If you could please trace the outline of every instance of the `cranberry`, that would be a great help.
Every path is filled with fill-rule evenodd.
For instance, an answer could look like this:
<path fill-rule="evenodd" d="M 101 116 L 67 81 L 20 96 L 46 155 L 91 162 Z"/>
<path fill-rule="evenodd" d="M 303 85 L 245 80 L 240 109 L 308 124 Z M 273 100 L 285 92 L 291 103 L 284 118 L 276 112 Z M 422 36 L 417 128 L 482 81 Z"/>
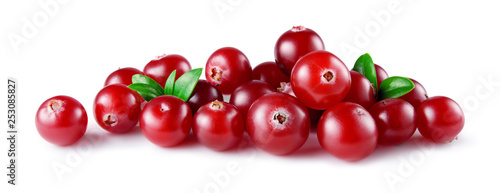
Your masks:
<path fill-rule="evenodd" d="M 380 87 L 381 82 L 384 80 L 389 77 L 387 72 L 380 66 L 376 64 L 374 64 L 376 72 L 378 87 Z"/>
<path fill-rule="evenodd" d="M 302 103 L 311 108 L 321 110 L 327 109 L 343 100 L 347 94 L 350 88 L 351 80 L 349 71 L 342 61 L 333 54 L 326 51 L 314 51 L 299 59 L 293 69 L 291 76 L 291 86 L 296 96 Z"/>
<path fill-rule="evenodd" d="M 294 97 L 287 94 L 279 93 L 272 93 L 263 96 L 256 100 L 249 110 L 246 121 L 246 126 L 249 137 L 257 147 L 267 152 L 278 155 L 284 155 L 289 154 L 299 149 L 306 141 L 308 137 L 310 129 L 310 119 L 307 112 L 307 108 Z"/>
<path fill-rule="evenodd" d="M 436 96 L 428 99 L 423 102 L 419 107 L 417 111 L 418 123 L 418 129 L 424 138 L 429 139 L 437 143 L 446 142 L 451 142 L 460 133 L 463 128 L 465 119 L 464 114 L 462 110 L 458 104 L 453 100 L 447 97 L 441 96 Z"/>
<path fill-rule="evenodd" d="M 351 86 L 349 91 L 343 101 L 351 102 L 359 104 L 365 108 L 365 109 L 369 109 L 376 101 L 374 88 L 373 87 L 371 83 L 365 76 L 358 72 L 354 71 L 350 71 L 351 81 Z"/>
<path fill-rule="evenodd" d="M 372 116 L 375 120 L 377 124 L 378 132 L 378 144 L 383 145 L 395 145 L 400 144 L 406 141 L 415 133 L 417 121 L 415 110 L 411 104 L 403 100 L 399 99 L 389 98 L 378 102 L 370 108 L 370 112 Z"/>
<path fill-rule="evenodd" d="M 196 113 L 199 108 L 205 104 L 216 100 L 223 101 L 223 96 L 222 94 L 215 86 L 211 85 L 208 81 L 200 79 L 197 83 L 190 97 L 187 101 L 191 109 L 191 113 Z"/>
<path fill-rule="evenodd" d="M 261 81 L 256 80 L 248 82 L 241 85 L 235 89 L 231 95 L 230 99 L 230 103 L 237 107 L 237 108 L 243 117 L 246 117 L 248 110 L 254 101 L 260 97 L 266 94 L 273 93 L 275 89 L 273 89 L 268 83 Z"/>
<path fill-rule="evenodd" d="M 99 126 L 108 131 L 114 133 L 124 133 L 133 129 L 137 124 L 141 111 L 141 99 L 138 93 L 121 84 L 114 84 L 105 87 L 98 93 L 94 101 L 94 117 Z"/>
<path fill-rule="evenodd" d="M 276 63 L 283 73 L 290 77 L 293 68 L 299 58 L 313 51 L 320 50 L 324 50 L 325 48 L 322 40 L 318 34 L 312 30 L 301 26 L 295 26 L 291 29 L 282 34 L 276 42 L 274 51 L 275 55 Z"/>
<path fill-rule="evenodd" d="M 136 74 L 140 74 L 143 75 L 143 72 L 135 68 L 129 67 L 125 68 L 121 68 L 111 73 L 107 78 L 105 82 L 104 86 L 107 86 L 113 84 L 123 84 L 128 86 L 128 85 L 132 84 L 132 76 Z"/>
<path fill-rule="evenodd" d="M 180 143 L 187 137 L 190 131 L 191 127 L 192 114 L 189 105 L 178 97 L 168 95 L 164 95 L 155 98 L 145 105 L 140 117 L 140 128 L 147 139 L 158 146 L 167 147 L 178 145 Z"/>
<path fill-rule="evenodd" d="M 278 67 L 275 62 L 265 62 L 258 65 L 254 68 L 252 72 L 252 76 L 253 80 L 260 80 L 266 82 L 271 85 L 274 89 L 281 87 L 280 83 L 283 82 L 290 82 L 290 78 L 281 71 Z"/>
<path fill-rule="evenodd" d="M 406 94 L 400 97 L 399 98 L 404 100 L 408 102 L 416 109 L 418 109 L 418 108 L 422 102 L 426 100 L 428 97 L 427 93 L 425 89 L 419 82 L 415 80 L 410 78 L 410 79 L 414 84 L 415 86 L 413 90 Z"/>
<path fill-rule="evenodd" d="M 248 58 L 239 50 L 235 48 L 231 47 L 225 47 L 217 50 L 210 56 L 206 64 L 205 73 L 206 78 L 210 83 L 214 85 L 224 94 L 231 94 L 235 88 L 243 83 L 251 80 L 251 76 L 252 70 Z"/>
<path fill-rule="evenodd" d="M 177 80 L 180 76 L 186 72 L 191 70 L 191 66 L 187 59 L 180 55 L 175 54 L 167 55 L 158 56 L 158 57 L 150 61 L 144 68 L 144 74 L 157 82 L 162 86 L 164 86 L 169 75 L 176 69 L 176 73 L 175 80 Z"/>
<path fill-rule="evenodd" d="M 361 106 L 357 104 L 349 102 L 342 102 L 326 110 L 318 123 L 317 134 L 320 145 L 331 154 L 336 157 L 348 161 L 355 161 L 363 159 L 371 154 L 374 150 L 377 144 L 378 133 L 376 123 L 368 111 Z"/>
<path fill-rule="evenodd" d="M 87 114 L 82 104 L 72 97 L 59 95 L 48 99 L 41 104 L 36 114 L 35 124 L 38 132 L 46 141 L 56 145 L 64 146 L 72 144 L 79 140 L 84 134 L 86 132 L 88 120 Z"/>
<path fill-rule="evenodd" d="M 215 100 L 214 102 L 208 103 L 202 106 L 194 116 L 192 126 L 194 135 L 199 142 L 205 146 L 217 151 L 223 151 L 234 147 L 242 138 L 244 131 L 244 122 L 242 117 L 235 106 L 225 102 Z"/>
<path fill-rule="evenodd" d="M 307 107 L 308 113 L 311 120 L 311 127 L 312 129 L 316 128 L 318 122 L 324 111 L 325 110 L 318 110 Z M 288 81 L 288 83 L 282 82 L 281 85 L 281 87 L 276 90 L 279 92 L 280 92 L 288 94 L 294 97 L 296 97 L 291 87 L 291 85 Z"/>

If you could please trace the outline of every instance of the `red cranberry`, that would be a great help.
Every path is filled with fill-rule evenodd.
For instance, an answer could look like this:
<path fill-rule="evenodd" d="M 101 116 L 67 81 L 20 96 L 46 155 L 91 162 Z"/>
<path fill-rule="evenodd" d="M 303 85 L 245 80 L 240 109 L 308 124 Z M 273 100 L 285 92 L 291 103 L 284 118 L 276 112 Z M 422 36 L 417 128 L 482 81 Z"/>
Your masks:
<path fill-rule="evenodd" d="M 464 114 L 462 110 L 458 104 L 453 100 L 447 97 L 441 96 L 436 96 L 428 99 L 423 102 L 419 107 L 417 111 L 418 125 L 418 129 L 424 138 L 429 139 L 437 143 L 447 142 L 451 142 L 460 133 L 463 128 L 465 121 Z"/>
<path fill-rule="evenodd" d="M 72 97 L 59 95 L 48 99 L 41 104 L 36 114 L 35 124 L 38 132 L 46 141 L 56 145 L 64 146 L 73 144 L 81 138 L 84 134 L 86 132 L 88 120 L 87 114 L 82 104 Z"/>
<path fill-rule="evenodd" d="M 336 157 L 348 161 L 355 161 L 363 159 L 370 155 L 374 150 L 377 144 L 378 133 L 376 123 L 368 111 L 361 106 L 357 104 L 349 102 L 342 102 L 326 110 L 318 123 L 317 134 L 320 145 L 331 154 Z"/>
<path fill-rule="evenodd" d="M 293 69 L 291 76 L 291 86 L 296 96 L 302 103 L 311 108 L 321 110 L 327 109 L 343 100 L 349 91 L 351 83 L 351 79 L 349 71 L 342 61 L 338 57 L 331 53 L 326 51 L 314 51 L 299 59 Z"/>
<path fill-rule="evenodd" d="M 243 118 L 238 111 L 235 106 L 225 102 L 215 100 L 214 102 L 208 103 L 202 106 L 194 116 L 192 126 L 194 135 L 199 142 L 205 146 L 217 151 L 223 151 L 234 147 L 242 138 L 244 131 L 244 123 Z"/>
<path fill-rule="evenodd" d="M 306 107 L 299 102 L 296 98 L 287 94 L 279 93 L 272 93 L 263 96 L 256 100 L 249 110 L 246 121 L 247 131 L 250 138 L 257 147 L 267 152 L 278 155 L 284 155 L 289 154 L 299 149 L 306 141 L 308 137 L 310 129 L 310 119 L 308 115 Z"/>
<path fill-rule="evenodd" d="M 208 81 L 200 79 L 194 89 L 191 96 L 190 97 L 187 101 L 191 109 L 191 113 L 196 113 L 199 108 L 205 104 L 216 100 L 223 101 L 223 96 L 221 92 L 214 86 L 209 83 Z"/>
<path fill-rule="evenodd" d="M 415 133 L 417 121 L 415 110 L 411 104 L 403 100 L 399 99 L 389 98 L 378 102 L 370 108 L 370 112 L 372 116 L 375 120 L 377 124 L 378 132 L 378 144 L 383 145 L 395 145 L 400 144 L 406 141 Z"/>
<path fill-rule="evenodd" d="M 313 51 L 320 50 L 324 50 L 325 48 L 322 40 L 318 34 L 312 30 L 301 26 L 294 26 L 292 29 L 287 31 L 280 36 L 276 43 L 274 51 L 275 55 L 276 63 L 283 73 L 290 77 L 293 68 L 299 58 Z"/>
<path fill-rule="evenodd" d="M 105 82 L 104 86 L 107 86 L 113 84 L 123 84 L 128 86 L 128 85 L 132 84 L 132 76 L 136 74 L 140 74 L 143 75 L 143 72 L 135 68 L 129 67 L 125 68 L 121 68 L 115 71 L 108 76 Z"/>
<path fill-rule="evenodd" d="M 278 67 L 275 62 L 265 62 L 258 65 L 254 68 L 252 72 L 252 76 L 253 80 L 260 80 L 266 82 L 271 85 L 275 89 L 280 87 L 280 83 L 283 82 L 290 82 L 290 78 L 281 71 Z"/>
<path fill-rule="evenodd" d="M 165 55 L 159 56 L 148 63 L 144 68 L 144 74 L 157 82 L 162 86 L 164 86 L 169 75 L 175 70 L 176 70 L 175 80 L 177 80 L 180 76 L 186 72 L 191 70 L 191 66 L 187 59 L 180 55 L 174 54 L 169 55 Z"/>
<path fill-rule="evenodd" d="M 187 137 L 191 129 L 192 114 L 189 105 L 178 97 L 168 95 L 164 95 L 155 98 L 146 104 L 140 116 L 140 127 L 145 137 L 150 141 L 158 146 L 167 147 L 178 145 L 180 143 Z"/>
<path fill-rule="evenodd" d="M 374 64 L 376 72 L 377 78 L 378 87 L 379 87 L 382 81 L 389 77 L 387 72 L 380 66 L 376 64 Z"/>
<path fill-rule="evenodd" d="M 141 100 L 138 93 L 121 84 L 114 84 L 105 87 L 98 93 L 94 101 L 94 117 L 99 126 L 108 131 L 114 133 L 124 133 L 133 129 L 137 124 L 141 111 Z"/>
<path fill-rule="evenodd" d="M 307 107 L 308 113 L 310 117 L 311 121 L 311 127 L 312 129 L 316 128 L 318 122 L 324 111 L 325 110 L 318 110 Z M 291 87 L 291 85 L 288 81 L 288 83 L 282 82 L 281 85 L 281 87 L 277 89 L 279 93 L 280 92 L 285 93 L 290 95 L 294 97 L 296 97 Z"/>
<path fill-rule="evenodd" d="M 217 50 L 210 56 L 206 64 L 205 73 L 206 78 L 210 83 L 214 85 L 224 94 L 231 94 L 235 88 L 244 83 L 251 80 L 252 69 L 249 62 L 248 58 L 239 50 L 235 48 L 231 47 L 225 47 Z"/>
<path fill-rule="evenodd" d="M 413 90 L 406 94 L 400 97 L 399 98 L 404 100 L 408 102 L 416 109 L 418 109 L 418 108 L 422 102 L 426 100 L 428 97 L 427 93 L 425 89 L 419 82 L 415 80 L 410 78 L 410 79 L 414 84 L 415 86 Z"/>
<path fill-rule="evenodd" d="M 248 110 L 254 101 L 260 97 L 266 94 L 273 93 L 274 89 L 267 83 L 262 81 L 255 80 L 253 81 L 247 82 L 241 85 L 235 89 L 231 95 L 230 99 L 230 103 L 237 107 L 237 108 L 243 117 L 246 117 Z"/>
<path fill-rule="evenodd" d="M 343 101 L 356 103 L 362 105 L 365 109 L 369 109 L 376 101 L 374 88 L 370 82 L 365 76 L 358 72 L 354 71 L 350 71 L 351 79 L 351 86 L 349 91 Z"/>

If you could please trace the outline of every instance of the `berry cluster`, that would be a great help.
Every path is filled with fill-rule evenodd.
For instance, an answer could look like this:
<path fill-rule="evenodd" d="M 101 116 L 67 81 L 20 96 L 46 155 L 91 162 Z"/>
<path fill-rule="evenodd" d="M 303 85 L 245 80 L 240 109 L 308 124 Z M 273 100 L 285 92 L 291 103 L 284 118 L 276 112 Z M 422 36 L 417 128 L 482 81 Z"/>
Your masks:
<path fill-rule="evenodd" d="M 335 55 L 325 50 L 322 38 L 313 30 L 298 26 L 281 35 L 275 44 L 275 62 L 265 62 L 258 65 L 252 70 L 249 60 L 240 50 L 230 47 L 219 48 L 209 57 L 205 69 L 205 80 L 200 79 L 202 68 L 192 69 L 187 59 L 179 55 L 164 55 L 151 60 L 142 71 L 134 68 L 122 68 L 110 74 L 105 82 L 105 86 L 96 94 L 93 111 L 94 117 L 99 126 L 111 133 L 128 133 L 138 124 L 147 139 L 158 146 L 167 147 L 178 145 L 189 135 L 191 128 L 195 137 L 202 145 L 217 151 L 227 150 L 235 146 L 246 132 L 257 147 L 272 154 L 283 155 L 292 153 L 300 148 L 308 138 L 311 128 L 317 128 L 317 135 L 320 146 L 336 157 L 348 161 L 360 160 L 371 154 L 378 145 L 396 145 L 407 141 L 418 129 L 422 136 L 436 143 L 451 142 L 464 127 L 464 115 L 459 105 L 450 98 L 439 96 L 429 98 L 423 86 L 415 80 L 396 76 L 390 77 L 382 67 L 373 63 L 371 56 L 367 54 L 360 56 L 351 70 Z M 45 101 L 37 111 L 36 126 L 41 136 L 49 142 L 59 145 L 71 145 L 84 135 L 87 125 L 87 115 L 83 106 L 76 99 L 66 96 L 56 96 Z M 223 101 L 223 94 L 231 96 L 228 102 Z"/>

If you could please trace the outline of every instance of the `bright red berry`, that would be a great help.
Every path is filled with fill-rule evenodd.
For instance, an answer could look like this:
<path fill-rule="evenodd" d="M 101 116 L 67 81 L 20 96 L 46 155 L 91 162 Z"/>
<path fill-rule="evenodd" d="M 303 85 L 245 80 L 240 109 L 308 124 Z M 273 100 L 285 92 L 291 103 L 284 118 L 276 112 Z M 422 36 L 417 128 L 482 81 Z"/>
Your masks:
<path fill-rule="evenodd" d="M 425 89 L 419 82 L 415 80 L 410 78 L 410 79 L 414 84 L 415 86 L 413 90 L 406 94 L 400 97 L 399 98 L 404 100 L 408 102 L 416 109 L 418 109 L 418 108 L 422 102 L 426 100 L 428 97 L 427 93 Z"/>
<path fill-rule="evenodd" d="M 193 114 L 196 113 L 199 108 L 205 104 L 216 100 L 223 101 L 223 96 L 221 92 L 214 86 L 207 81 L 205 80 L 200 79 L 194 89 L 191 96 L 190 97 L 187 101 L 190 107 Z"/>
<path fill-rule="evenodd" d="M 412 105 L 406 101 L 399 99 L 390 98 L 379 101 L 370 108 L 370 112 L 372 116 L 375 120 L 377 124 L 378 132 L 378 144 L 383 145 L 397 145 L 402 143 L 408 140 L 415 132 L 417 123 L 417 119 L 415 111 Z"/>
<path fill-rule="evenodd" d="M 192 114 L 189 105 L 184 101 L 177 97 L 169 95 L 164 95 L 155 98 L 146 104 L 140 116 L 140 127 L 145 137 L 150 141 L 158 146 L 167 147 L 178 145 L 180 143 L 187 137 L 191 129 Z"/>
<path fill-rule="evenodd" d="M 35 124 L 38 132 L 45 140 L 53 144 L 62 146 L 71 145 L 80 139 L 84 134 L 86 132 L 88 120 L 87 114 L 82 104 L 72 97 L 59 95 L 48 99 L 41 104 L 36 114 Z"/>
<path fill-rule="evenodd" d="M 266 82 L 272 86 L 275 90 L 281 86 L 281 82 L 290 82 L 290 78 L 281 71 L 278 67 L 275 62 L 265 62 L 256 66 L 252 71 L 252 76 L 253 80 L 260 80 Z"/>
<path fill-rule="evenodd" d="M 206 64 L 205 72 L 206 80 L 217 87 L 223 94 L 231 94 L 235 88 L 244 83 L 251 80 L 252 70 L 248 58 L 239 50 L 235 48 L 231 47 L 225 47 L 217 50 L 210 56 Z"/>
<path fill-rule="evenodd" d="M 365 109 L 369 109 L 376 102 L 375 93 L 374 89 L 371 83 L 365 76 L 358 72 L 354 71 L 350 71 L 351 79 L 351 86 L 349 91 L 343 101 L 356 103 L 359 104 L 365 108 Z"/>
<path fill-rule="evenodd" d="M 287 31 L 280 36 L 275 45 L 274 51 L 275 55 L 276 63 L 281 70 L 285 75 L 290 76 L 293 68 L 299 58 L 313 51 L 325 49 L 323 42 L 321 38 L 317 33 L 310 29 L 306 28 L 302 26 L 294 26 L 292 29 Z"/>
<path fill-rule="evenodd" d="M 361 106 L 357 104 L 349 102 L 342 102 L 326 110 L 323 114 L 318 124 L 317 133 L 319 142 L 323 149 L 324 149 L 334 156 L 347 161 L 355 161 L 363 159 L 370 155 L 374 150 L 377 144 L 378 134 L 376 123 L 368 111 Z"/>
<path fill-rule="evenodd" d="M 129 67 L 125 68 L 121 68 L 111 73 L 107 78 L 105 82 L 104 86 L 107 86 L 113 84 L 123 84 L 128 86 L 128 85 L 132 84 L 132 76 L 136 74 L 140 74 L 143 75 L 143 72 L 135 68 Z"/>
<path fill-rule="evenodd" d="M 382 81 L 389 77 L 387 72 L 380 66 L 376 64 L 374 64 L 376 72 L 377 78 L 378 87 L 379 87 Z"/>
<path fill-rule="evenodd" d="M 245 83 L 236 88 L 231 95 L 230 99 L 230 103 L 237 107 L 237 108 L 243 117 L 246 117 L 248 110 L 254 101 L 260 97 L 266 94 L 273 93 L 275 90 L 268 83 L 261 81 L 257 80 L 253 80 Z"/>
<path fill-rule="evenodd" d="M 202 106 L 199 111 L 195 113 L 192 126 L 194 135 L 199 142 L 205 146 L 217 151 L 222 151 L 227 150 L 235 146 L 242 138 L 245 128 L 243 118 L 238 111 L 235 106 L 225 102 L 215 100 Z"/>
<path fill-rule="evenodd" d="M 94 117 L 99 126 L 108 131 L 114 133 L 124 133 L 130 131 L 137 125 L 141 111 L 141 98 L 139 94 L 122 84 L 114 84 L 105 87 L 98 93 L 94 101 Z"/>
<path fill-rule="evenodd" d="M 342 61 L 338 57 L 331 53 L 326 51 L 314 51 L 299 59 L 293 69 L 291 76 L 291 86 L 296 96 L 302 103 L 311 108 L 321 110 L 327 109 L 343 100 L 349 91 L 351 84 L 351 79 L 349 71 Z"/>
<path fill-rule="evenodd" d="M 166 81 L 169 75 L 176 69 L 176 73 L 175 80 L 176 80 L 183 74 L 191 70 L 191 66 L 187 59 L 180 55 L 175 54 L 167 55 L 158 56 L 158 57 L 150 61 L 144 68 L 144 74 L 159 83 L 162 87 L 165 86 Z"/>
<path fill-rule="evenodd" d="M 429 139 L 437 143 L 447 142 L 451 142 L 461 131 L 465 123 L 464 113 L 458 104 L 453 100 L 447 97 L 441 96 L 436 96 L 428 99 L 423 102 L 419 107 L 417 111 L 418 125 L 418 129 L 424 138 Z"/>
<path fill-rule="evenodd" d="M 272 93 L 263 96 L 256 100 L 249 110 L 246 121 L 246 127 L 249 136 L 256 146 L 263 150 L 272 154 L 281 155 L 289 154 L 299 149 L 307 140 L 310 130 L 310 119 L 307 112 L 307 108 L 299 102 L 296 98 L 284 93 Z"/>

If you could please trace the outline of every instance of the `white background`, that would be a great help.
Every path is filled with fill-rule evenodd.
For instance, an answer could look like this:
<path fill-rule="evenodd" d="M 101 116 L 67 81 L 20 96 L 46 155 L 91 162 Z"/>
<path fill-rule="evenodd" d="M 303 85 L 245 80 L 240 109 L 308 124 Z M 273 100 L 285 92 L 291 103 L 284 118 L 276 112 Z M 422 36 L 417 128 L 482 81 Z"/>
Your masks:
<path fill-rule="evenodd" d="M 45 10 L 39 5 L 53 0 L 2 1 L 0 5 L 0 44 L 1 80 L 6 85 L 7 76 L 18 79 L 18 114 L 19 142 L 18 186 L 12 187 L 2 180 L 0 192 L 32 192 L 42 190 L 54 192 L 88 192 L 92 191 L 135 192 L 218 192 L 466 192 L 499 192 L 500 159 L 498 153 L 500 129 L 498 125 L 498 116 L 500 88 L 500 64 L 498 59 L 500 39 L 498 3 L 491 1 L 433 1 L 429 0 L 337 1 L 279 1 L 222 0 L 188 1 L 79 1 L 57 2 L 57 9 Z M 242 147 L 228 152 L 214 152 L 202 146 L 191 135 L 183 144 L 173 148 L 160 148 L 147 141 L 138 129 L 125 135 L 112 135 L 98 127 L 93 117 L 92 102 L 108 74 L 120 67 L 133 67 L 141 69 L 155 56 L 163 54 L 180 54 L 186 57 L 194 68 L 203 67 L 210 54 L 220 47 L 232 46 L 244 51 L 253 66 L 265 61 L 274 60 L 274 44 L 278 37 L 294 25 L 303 25 L 316 31 L 323 39 L 327 49 L 340 57 L 350 69 L 359 54 L 369 52 L 377 64 L 382 65 L 390 75 L 413 77 L 423 84 L 431 96 L 442 95 L 448 96 L 460 103 L 467 115 L 466 124 L 458 140 L 450 144 L 431 145 L 421 142 L 418 133 L 409 142 L 399 146 L 379 148 L 368 158 L 354 163 L 345 162 L 330 155 L 319 147 L 314 134 L 298 152 L 288 156 L 274 156 L 256 149 L 245 139 Z M 69 95 L 79 100 L 85 107 L 89 115 L 89 125 L 85 137 L 74 146 L 60 147 L 47 143 L 38 135 L 34 123 L 35 112 L 43 101 L 55 95 Z M 236 166 L 237 171 L 220 185 L 210 174 L 222 175 L 228 166 Z M 2 167 L 7 166 L 7 142 L 4 138 L 0 143 L 2 151 L 0 161 Z M 0 117 L 6 117 L 6 86 L 2 86 L 1 97 Z M 9 40 L 14 34 L 25 39 L 20 45 L 13 45 Z M 23 36 L 22 29 L 34 22 L 35 32 Z M 54 165 L 66 168 L 66 172 L 57 174 Z M 393 185 L 385 177 L 389 175 L 398 177 Z M 353 48 L 353 53 L 344 52 L 345 47 Z M 214 4 L 227 9 L 221 11 L 214 8 Z M 377 19 L 381 13 L 385 13 L 383 22 Z M 5 133 L 6 119 L 2 127 Z M 4 167 L 1 176 L 7 172 Z"/>

